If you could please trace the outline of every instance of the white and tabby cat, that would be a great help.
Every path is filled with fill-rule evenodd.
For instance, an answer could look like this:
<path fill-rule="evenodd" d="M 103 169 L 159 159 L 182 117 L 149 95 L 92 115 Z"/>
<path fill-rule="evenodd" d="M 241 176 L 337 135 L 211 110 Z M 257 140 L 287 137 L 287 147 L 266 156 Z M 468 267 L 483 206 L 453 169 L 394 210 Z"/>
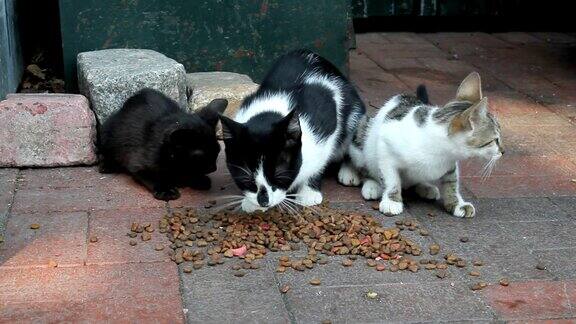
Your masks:
<path fill-rule="evenodd" d="M 379 111 L 377 115 L 358 130 L 351 152 L 351 158 L 356 166 L 363 169 L 367 177 L 363 182 L 362 195 L 366 200 L 381 199 L 379 208 L 382 213 L 395 215 L 403 212 L 402 188 L 414 187 L 417 194 L 425 198 L 434 200 L 442 198 L 446 209 L 456 217 L 472 217 L 476 214 L 473 205 L 463 200 L 459 191 L 458 161 L 474 157 L 480 157 L 489 160 L 487 167 L 492 167 L 504 152 L 501 143 L 499 122 L 488 112 L 488 102 L 486 97 L 482 97 L 480 74 L 474 72 L 464 79 L 457 91 L 456 98 L 443 107 L 431 106 L 427 101 L 424 88 L 419 89 L 419 98 L 407 95 L 398 95 L 390 99 Z M 436 187 L 438 181 L 441 188 Z"/>
<path fill-rule="evenodd" d="M 291 204 L 309 206 L 321 203 L 323 198 L 319 188 L 325 168 L 329 163 L 341 161 L 347 154 L 358 122 L 365 112 L 365 108 L 353 86 L 329 61 L 310 51 L 298 49 L 279 58 L 265 77 L 258 91 L 245 99 L 234 119 L 221 116 L 224 137 L 227 166 L 236 184 L 242 191 L 241 206 L 244 211 L 264 210 L 279 205 L 292 209 Z M 348 163 L 343 163 L 338 177 L 342 183 L 359 185 L 361 179 Z"/>

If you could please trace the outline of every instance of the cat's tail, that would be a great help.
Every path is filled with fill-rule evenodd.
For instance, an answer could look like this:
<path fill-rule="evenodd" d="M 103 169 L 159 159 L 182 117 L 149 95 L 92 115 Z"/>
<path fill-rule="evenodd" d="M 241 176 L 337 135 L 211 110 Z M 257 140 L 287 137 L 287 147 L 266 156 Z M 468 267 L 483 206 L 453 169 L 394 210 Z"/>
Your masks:
<path fill-rule="evenodd" d="M 427 105 L 431 103 L 430 102 L 427 90 L 425 86 L 426 85 L 420 85 L 417 87 L 416 94 L 417 98 L 422 102 Z"/>

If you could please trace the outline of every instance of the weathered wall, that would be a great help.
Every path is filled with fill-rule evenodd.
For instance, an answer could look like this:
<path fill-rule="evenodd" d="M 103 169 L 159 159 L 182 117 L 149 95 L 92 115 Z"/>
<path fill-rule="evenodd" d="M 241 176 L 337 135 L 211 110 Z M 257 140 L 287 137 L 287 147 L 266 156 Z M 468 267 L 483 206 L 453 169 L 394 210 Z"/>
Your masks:
<path fill-rule="evenodd" d="M 283 53 L 296 48 L 310 48 L 325 56 L 344 70 L 347 57 L 350 15 L 350 0 L 144 0 L 60 0 L 61 24 L 63 43 L 65 71 L 68 80 L 72 80 L 76 74 L 75 65 L 77 52 L 109 48 L 146 48 L 156 50 L 184 64 L 188 72 L 221 70 L 249 74 L 255 81 L 259 81 L 274 59 Z"/>
<path fill-rule="evenodd" d="M 14 92 L 18 86 L 21 78 L 23 66 L 17 27 L 17 18 L 15 7 L 15 0 L 0 0 L 0 100 L 5 98 L 5 95 L 10 92 Z"/>
<path fill-rule="evenodd" d="M 436 16 L 477 15 L 490 13 L 491 10 L 499 7 L 497 1 L 496 3 L 486 0 L 468 0 L 464 1 L 458 0 L 351 0 L 353 11 L 353 15 L 357 18 L 379 16 L 404 16 L 408 15 L 429 16 Z"/>

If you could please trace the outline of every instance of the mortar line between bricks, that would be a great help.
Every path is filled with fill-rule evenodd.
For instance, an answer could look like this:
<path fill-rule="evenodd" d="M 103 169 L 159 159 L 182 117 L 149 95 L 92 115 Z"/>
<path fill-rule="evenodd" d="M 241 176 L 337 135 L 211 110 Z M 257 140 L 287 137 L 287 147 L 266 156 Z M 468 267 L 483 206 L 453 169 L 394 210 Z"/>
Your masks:
<path fill-rule="evenodd" d="M 405 86 L 409 89 L 411 88 L 408 84 L 401 79 L 394 73 L 393 73 L 380 64 L 370 57 L 366 52 L 362 52 L 367 58 L 375 64 L 381 69 L 385 72 L 389 73 L 399 82 Z M 378 108 L 380 107 L 375 107 Z"/>
<path fill-rule="evenodd" d="M 21 169 L 16 169 L 18 170 L 15 178 L 13 187 L 12 191 L 12 195 L 10 199 L 8 208 L 6 212 L 6 217 L 5 217 L 3 226 L 0 227 L 0 228 L 4 229 L 0 233 L 0 234 L 4 235 L 6 233 L 2 233 L 5 231 L 8 221 L 11 217 L 12 211 L 14 205 L 15 197 L 19 188 L 19 184 L 22 176 Z"/>
<path fill-rule="evenodd" d="M 563 282 L 563 289 L 564 295 L 567 301 L 568 307 L 572 313 L 573 309 L 572 304 L 571 304 L 567 289 L 566 284 L 568 282 L 564 281 Z"/>
<path fill-rule="evenodd" d="M 290 321 L 292 324 L 296 324 L 298 323 L 295 316 L 291 306 L 285 293 L 280 293 L 281 299 L 289 317 Z M 275 282 L 276 284 L 276 288 L 278 294 L 280 287 L 280 285 L 281 285 L 279 280 L 274 269 L 273 268 L 270 263 L 267 262 L 266 266 L 266 270 L 271 271 Z"/>
<path fill-rule="evenodd" d="M 184 294 L 185 296 L 183 277 L 182 279 L 183 274 L 180 270 L 180 266 L 176 265 L 177 274 L 179 282 L 179 286 L 178 288 L 180 300 L 182 308 L 181 310 L 182 312 L 184 323 L 188 323 L 188 318 L 189 308 L 188 310 L 186 303 L 185 305 Z M 171 213 L 171 207 L 169 203 L 169 201 L 166 201 L 164 205 L 164 209 L 168 215 Z M 164 262 L 173 262 L 170 260 L 166 261 Z M 186 307 L 187 311 L 185 312 L 184 310 Z"/>
<path fill-rule="evenodd" d="M 87 217 L 87 226 L 85 240 L 85 255 L 83 265 L 86 266 L 88 261 L 88 253 L 90 241 L 89 239 L 90 237 L 90 233 L 92 218 L 92 214 L 90 210 L 86 211 Z"/>

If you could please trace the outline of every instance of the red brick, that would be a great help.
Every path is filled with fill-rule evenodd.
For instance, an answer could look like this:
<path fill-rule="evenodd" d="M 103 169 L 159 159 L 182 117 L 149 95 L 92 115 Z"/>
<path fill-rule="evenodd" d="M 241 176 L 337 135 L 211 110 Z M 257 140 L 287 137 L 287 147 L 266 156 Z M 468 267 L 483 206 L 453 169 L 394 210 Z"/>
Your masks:
<path fill-rule="evenodd" d="M 561 178 L 555 177 L 544 177 L 534 176 L 530 177 L 514 176 L 502 176 L 498 177 L 489 177 L 484 181 L 479 177 L 471 177 L 462 179 L 464 186 L 474 194 L 478 198 L 506 198 L 529 197 L 543 197 L 576 195 L 576 183 L 571 181 L 572 177 Z"/>
<path fill-rule="evenodd" d="M 134 187 L 135 183 L 128 175 L 122 174 L 102 174 L 98 172 L 97 167 L 68 167 L 64 168 L 25 169 L 21 171 L 21 179 L 19 183 L 19 189 L 66 188 L 74 188 L 97 187 L 107 185 L 111 185 L 129 187 Z"/>
<path fill-rule="evenodd" d="M 39 268 L 3 270 L 0 280 L 0 322 L 137 322 L 180 323 L 184 321 L 181 298 L 179 291 L 179 281 L 176 265 L 172 263 L 155 263 L 153 264 L 132 264 L 43 269 Z"/>
<path fill-rule="evenodd" d="M 146 189 L 130 180 L 132 182 L 130 185 L 120 186 L 111 182 L 100 185 L 96 187 L 72 188 L 30 189 L 21 190 L 17 191 L 14 201 L 13 211 L 18 212 L 40 212 L 63 211 L 83 211 L 107 209 L 129 208 L 152 207 L 160 207 L 165 206 L 165 202 L 155 199 Z"/>
<path fill-rule="evenodd" d="M 399 44 L 419 44 L 428 43 L 425 39 L 414 33 L 402 32 L 396 32 L 392 33 L 384 33 L 378 34 L 385 39 L 390 43 Z"/>
<path fill-rule="evenodd" d="M 576 37 L 569 35 L 565 33 L 551 32 L 536 32 L 531 34 L 538 38 L 542 40 L 550 43 L 565 44 L 572 44 L 576 43 Z"/>
<path fill-rule="evenodd" d="M 518 319 L 535 319 L 562 318 L 574 315 L 564 288 L 564 282 L 539 281 L 532 281 L 528 282 L 512 282 L 507 288 L 496 284 L 488 286 L 483 292 L 484 296 L 495 311 L 498 317 L 505 320 Z"/>
<path fill-rule="evenodd" d="M 95 147 L 94 143 L 96 138 L 96 120 L 89 106 L 88 100 L 80 95 L 62 94 L 17 94 L 8 96 L 7 100 L 0 102 L 0 162 L 0 166 L 53 166 L 91 164 L 96 161 Z"/>
<path fill-rule="evenodd" d="M 158 208 L 154 209 L 141 209 L 109 210 L 92 212 L 89 217 L 89 237 L 96 236 L 99 242 L 93 243 L 88 243 L 88 249 L 87 264 L 102 264 L 170 261 L 167 253 L 169 249 L 168 247 L 171 243 L 168 239 L 165 234 L 159 232 L 158 222 L 167 211 L 163 208 Z M 140 224 L 152 224 L 155 230 L 151 233 L 152 239 L 145 242 L 139 237 L 133 239 L 128 237 L 132 222 L 136 222 Z M 161 251 L 157 251 L 153 248 L 158 244 L 162 244 L 166 248 Z M 139 243 L 135 246 L 129 245 L 130 240 L 135 240 Z"/>
<path fill-rule="evenodd" d="M 8 210 L 10 204 L 11 204 L 15 188 L 16 188 L 16 181 L 18 174 L 18 169 L 0 169 L 0 219 Z"/>
<path fill-rule="evenodd" d="M 0 249 L 0 267 L 48 266 L 49 261 L 54 261 L 60 266 L 82 265 L 86 258 L 86 236 L 88 225 L 88 218 L 86 213 L 82 212 L 74 213 L 28 214 L 11 214 L 7 222 L 4 245 Z M 36 230 L 31 229 L 30 225 L 35 223 L 41 226 Z"/>
<path fill-rule="evenodd" d="M 516 44 L 543 44 L 542 40 L 527 33 L 523 32 L 509 32 L 505 33 L 497 33 L 492 35 L 498 38 L 509 43 Z"/>
<path fill-rule="evenodd" d="M 324 196 L 324 200 L 327 200 L 331 202 L 363 202 L 364 200 L 361 195 L 360 187 L 349 187 L 339 184 L 335 178 L 330 177 L 324 180 L 322 184 L 322 191 Z"/>

